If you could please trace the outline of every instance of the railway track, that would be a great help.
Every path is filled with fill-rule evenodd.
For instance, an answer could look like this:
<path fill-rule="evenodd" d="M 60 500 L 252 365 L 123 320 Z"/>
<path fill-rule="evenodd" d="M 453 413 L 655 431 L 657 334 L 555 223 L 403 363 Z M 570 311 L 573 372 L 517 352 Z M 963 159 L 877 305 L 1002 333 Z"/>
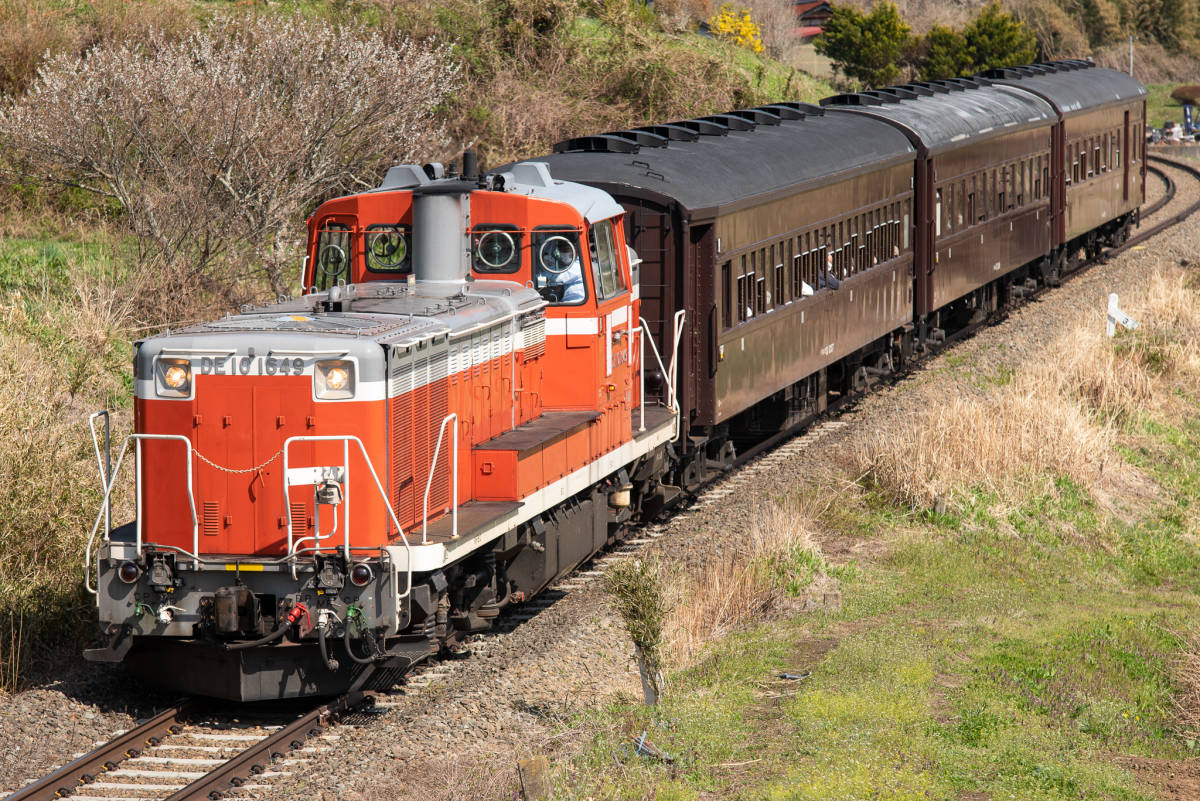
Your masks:
<path fill-rule="evenodd" d="M 305 744 L 342 716 L 371 702 L 371 697 L 363 693 L 351 693 L 299 713 L 281 708 L 273 710 L 252 710 L 210 706 L 201 700 L 187 699 L 164 710 L 45 777 L 12 794 L 6 801 L 45 801 L 68 798 L 78 801 L 214 801 L 234 791 L 264 789 L 264 781 L 288 775 L 317 749 Z"/>
<path fill-rule="evenodd" d="M 453 677 L 462 660 L 434 660 L 416 666 L 399 686 L 381 693 L 352 693 L 300 712 L 223 710 L 192 698 L 178 703 L 8 797 L 7 801 L 44 801 L 66 798 L 82 801 L 188 801 L 251 794 L 303 767 L 307 757 L 322 747 L 308 744 L 315 738 L 326 743 L 338 737 L 325 731 L 328 726 L 367 708 L 382 714 L 438 681 Z M 773 468 L 848 424 L 835 417 L 856 400 L 851 396 L 816 420 L 775 435 L 740 455 L 732 470 L 713 476 L 676 515 L 702 512 L 751 483 L 755 475 Z M 496 632 L 472 636 L 467 642 L 470 654 L 481 655 L 497 645 L 495 634 L 506 634 L 548 608 L 569 593 L 589 587 L 615 562 L 634 557 L 668 530 L 664 522 L 645 524 L 632 537 L 595 557 L 527 603 L 507 611 L 498 619 Z M 1163 167 L 1185 171 L 1200 184 L 1200 168 L 1172 159 L 1150 156 L 1155 165 L 1147 168 L 1166 185 L 1163 196 L 1143 209 L 1143 221 L 1160 213 L 1177 197 L 1177 183 Z M 1199 201 L 1139 231 L 1121 246 L 1105 250 L 1098 259 L 1063 277 L 1069 280 L 1117 254 L 1141 244 L 1199 210 Z M 966 328 L 945 342 L 946 347 L 976 331 L 979 326 Z"/>

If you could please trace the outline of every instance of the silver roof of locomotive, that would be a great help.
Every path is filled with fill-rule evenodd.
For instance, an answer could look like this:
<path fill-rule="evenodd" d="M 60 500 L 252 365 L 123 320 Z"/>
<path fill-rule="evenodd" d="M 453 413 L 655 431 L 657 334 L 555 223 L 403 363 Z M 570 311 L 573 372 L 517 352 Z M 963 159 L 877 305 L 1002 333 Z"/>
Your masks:
<path fill-rule="evenodd" d="M 348 302 L 347 312 L 321 312 L 322 304 L 330 300 L 329 290 L 255 307 L 243 307 L 242 313 L 149 337 L 139 345 L 139 358 L 149 361 L 163 352 L 201 352 L 225 349 L 241 353 L 253 348 L 262 353 L 340 348 L 363 355 L 380 345 L 410 347 L 435 338 L 463 336 L 509 318 L 542 310 L 547 302 L 534 290 L 508 281 L 469 281 L 454 293 L 439 292 L 421 284 L 376 282 L 336 287 L 335 295 L 340 293 Z"/>

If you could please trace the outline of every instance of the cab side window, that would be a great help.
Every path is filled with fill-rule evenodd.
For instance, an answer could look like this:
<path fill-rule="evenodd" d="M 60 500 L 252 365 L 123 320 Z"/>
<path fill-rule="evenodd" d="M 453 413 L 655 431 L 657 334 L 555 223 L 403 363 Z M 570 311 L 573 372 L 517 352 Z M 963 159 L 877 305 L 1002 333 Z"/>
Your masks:
<path fill-rule="evenodd" d="M 611 220 L 605 220 L 591 226 L 589 233 L 589 247 L 598 299 L 602 301 L 613 297 L 626 289 L 619 266 L 613 228 Z"/>
<path fill-rule="evenodd" d="M 551 305 L 579 305 L 587 300 L 588 295 L 580 257 L 579 233 L 572 228 L 540 227 L 534 230 L 531 243 L 534 287 Z"/>
<path fill-rule="evenodd" d="M 351 234 L 349 226 L 339 223 L 327 222 L 319 229 L 313 277 L 313 284 L 316 291 L 323 291 L 341 281 L 349 283 L 350 279 L 351 251 Z"/>

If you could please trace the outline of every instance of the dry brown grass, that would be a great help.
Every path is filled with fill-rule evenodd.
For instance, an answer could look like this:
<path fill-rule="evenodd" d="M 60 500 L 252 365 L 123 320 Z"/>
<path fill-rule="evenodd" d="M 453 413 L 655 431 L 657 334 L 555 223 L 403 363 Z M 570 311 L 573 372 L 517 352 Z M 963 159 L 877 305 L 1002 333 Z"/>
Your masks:
<path fill-rule="evenodd" d="M 1176 689 L 1172 696 L 1174 725 L 1176 733 L 1183 739 L 1200 741 L 1200 643 L 1193 637 L 1185 649 L 1176 657 L 1171 667 L 1171 676 Z"/>
<path fill-rule="evenodd" d="M 831 581 L 823 572 L 824 561 L 813 533 L 815 527 L 807 516 L 794 507 L 769 504 L 751 520 L 746 531 L 730 539 L 732 546 L 708 559 L 703 567 L 681 577 L 678 602 L 668 615 L 665 625 L 665 636 L 672 659 L 677 665 L 687 664 L 708 644 L 748 625 L 765 619 L 830 586 Z M 811 581 L 799 598 L 791 596 L 788 584 L 789 578 L 794 582 Z"/>
<path fill-rule="evenodd" d="M 0 461 L 0 563 L 0 691 L 11 690 L 49 665 L 71 660 L 96 629 L 90 599 L 82 591 L 83 546 L 99 507 L 100 482 L 86 421 L 91 411 L 120 402 L 126 391 L 122 375 L 128 352 L 122 329 L 124 309 L 120 293 L 94 280 L 80 276 L 75 295 L 60 298 L 46 293 L 14 292 L 0 299 Z M 129 425 L 127 413 L 117 415 L 113 434 L 119 436 Z M 128 513 L 128 497 L 119 497 L 114 520 Z"/>
<path fill-rule="evenodd" d="M 1101 497 L 1122 472 L 1113 447 L 1121 426 L 1136 414 L 1176 401 L 1178 389 L 1193 392 L 1200 386 L 1200 310 L 1197 293 L 1182 270 L 1171 269 L 1155 275 L 1146 286 L 1123 297 L 1122 305 L 1143 327 L 1110 340 L 1105 336 L 1103 313 L 1089 313 L 1076 320 L 1069 333 L 1047 347 L 1047 357 L 1021 366 L 1008 382 L 950 396 L 945 403 L 918 411 L 888 428 L 863 432 L 854 449 L 855 465 L 865 481 L 913 508 L 929 508 L 939 497 L 952 502 L 970 488 L 981 488 L 1016 501 L 1054 477 L 1063 476 Z"/>

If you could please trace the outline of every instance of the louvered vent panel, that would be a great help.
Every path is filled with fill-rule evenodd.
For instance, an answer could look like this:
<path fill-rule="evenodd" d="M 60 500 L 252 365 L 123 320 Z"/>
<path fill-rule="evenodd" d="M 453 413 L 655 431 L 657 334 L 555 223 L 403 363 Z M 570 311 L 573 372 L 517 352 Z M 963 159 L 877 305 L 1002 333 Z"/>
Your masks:
<path fill-rule="evenodd" d="M 428 439 L 430 446 L 430 460 L 432 460 L 433 452 L 443 421 L 449 412 L 448 387 L 445 378 L 447 372 L 445 354 L 434 357 L 434 365 L 431 370 L 432 381 L 429 394 Z M 453 456 L 453 430 L 454 422 L 447 424 L 445 432 L 442 436 L 442 445 L 430 492 L 430 508 L 431 514 L 447 507 L 450 501 L 450 495 L 448 481 L 451 474 L 450 468 Z M 426 477 L 429 469 L 427 462 L 426 469 Z"/>
<path fill-rule="evenodd" d="M 428 437 L 430 360 L 427 355 L 415 360 L 414 373 L 414 383 L 416 387 L 413 392 L 412 415 L 408 428 L 408 435 L 413 443 L 411 463 L 411 472 L 413 479 L 413 487 L 410 511 L 413 520 L 418 519 L 421 514 L 432 449 L 432 444 Z"/>
<path fill-rule="evenodd" d="M 391 450 L 391 462 L 389 469 L 392 504 L 398 519 L 403 526 L 410 519 L 413 505 L 413 469 L 412 436 L 413 400 L 412 389 L 413 379 L 411 361 L 407 356 L 397 356 L 394 361 L 389 389 Z"/>
<path fill-rule="evenodd" d="M 545 347 L 546 335 L 544 318 L 538 318 L 535 322 L 526 324 L 521 328 L 522 340 L 521 345 L 525 353 L 525 359 L 528 360 L 541 357 L 545 354 Z"/>
<path fill-rule="evenodd" d="M 294 538 L 307 536 L 308 530 L 308 510 L 306 502 L 291 502 L 290 507 L 292 534 Z"/>
<path fill-rule="evenodd" d="M 221 524 L 219 512 L 219 505 L 217 502 L 207 501 L 203 503 L 202 530 L 203 534 L 210 536 L 215 536 L 219 534 L 221 530 Z"/>

